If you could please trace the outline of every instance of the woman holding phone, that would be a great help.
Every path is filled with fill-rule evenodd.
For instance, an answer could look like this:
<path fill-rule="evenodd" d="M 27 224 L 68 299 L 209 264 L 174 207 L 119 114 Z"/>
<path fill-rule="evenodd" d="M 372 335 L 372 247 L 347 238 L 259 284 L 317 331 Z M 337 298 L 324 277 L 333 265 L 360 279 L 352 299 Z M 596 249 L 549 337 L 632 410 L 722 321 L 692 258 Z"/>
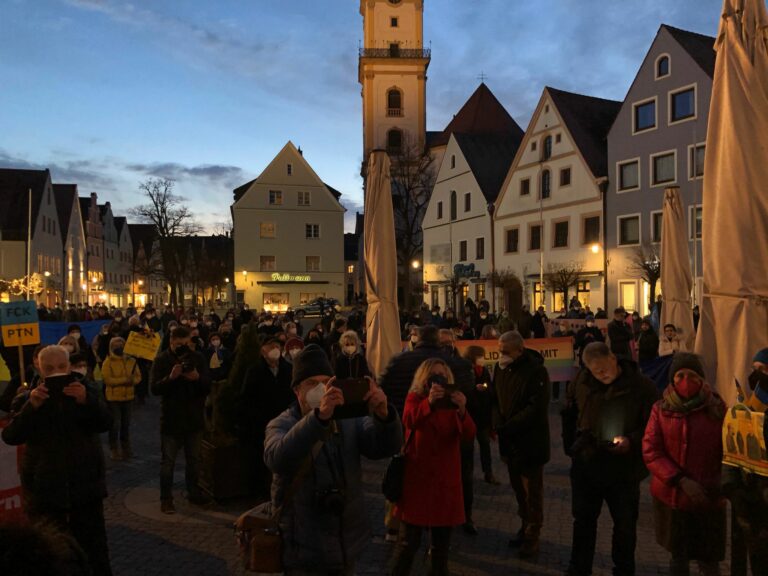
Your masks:
<path fill-rule="evenodd" d="M 405 405 L 403 417 L 406 441 L 405 454 L 405 474 L 403 494 L 397 505 L 396 514 L 401 521 L 401 539 L 393 561 L 392 576 L 408 575 L 421 542 L 423 528 L 430 528 L 432 545 L 432 574 L 436 576 L 448 574 L 448 552 L 452 527 L 464 524 L 465 520 L 461 474 L 460 442 L 473 442 L 476 431 L 475 424 L 466 410 L 466 398 L 456 387 L 452 372 L 444 359 L 432 358 L 423 362 L 416 371 Z"/>

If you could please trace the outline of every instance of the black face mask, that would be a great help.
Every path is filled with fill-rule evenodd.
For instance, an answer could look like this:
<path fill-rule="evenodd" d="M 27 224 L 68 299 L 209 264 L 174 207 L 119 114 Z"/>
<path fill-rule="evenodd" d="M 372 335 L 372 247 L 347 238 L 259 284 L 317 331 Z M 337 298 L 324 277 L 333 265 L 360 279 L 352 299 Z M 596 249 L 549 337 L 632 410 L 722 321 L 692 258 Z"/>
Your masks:
<path fill-rule="evenodd" d="M 188 355 L 191 351 L 190 347 L 186 345 L 183 345 L 179 346 L 175 349 L 174 354 L 178 357 L 182 357 Z"/>
<path fill-rule="evenodd" d="M 763 390 L 768 391 L 768 374 L 758 370 L 753 370 L 748 379 L 750 389 L 754 391 L 755 389 L 759 387 Z"/>

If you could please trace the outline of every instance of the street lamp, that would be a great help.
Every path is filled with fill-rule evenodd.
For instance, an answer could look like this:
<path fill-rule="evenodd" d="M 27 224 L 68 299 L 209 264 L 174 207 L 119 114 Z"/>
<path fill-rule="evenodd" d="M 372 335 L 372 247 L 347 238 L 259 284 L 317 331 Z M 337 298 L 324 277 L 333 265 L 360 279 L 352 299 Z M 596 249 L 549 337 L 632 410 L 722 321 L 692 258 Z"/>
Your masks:
<path fill-rule="evenodd" d="M 51 272 L 49 271 L 45 271 L 44 274 L 45 277 L 47 278 L 51 276 Z"/>
<path fill-rule="evenodd" d="M 413 260 L 411 264 L 411 265 L 414 270 L 418 270 L 421 264 L 420 264 L 419 260 Z"/>
<path fill-rule="evenodd" d="M 591 252 L 594 254 L 598 254 L 600 250 L 600 248 L 599 244 L 596 243 L 591 246 Z"/>

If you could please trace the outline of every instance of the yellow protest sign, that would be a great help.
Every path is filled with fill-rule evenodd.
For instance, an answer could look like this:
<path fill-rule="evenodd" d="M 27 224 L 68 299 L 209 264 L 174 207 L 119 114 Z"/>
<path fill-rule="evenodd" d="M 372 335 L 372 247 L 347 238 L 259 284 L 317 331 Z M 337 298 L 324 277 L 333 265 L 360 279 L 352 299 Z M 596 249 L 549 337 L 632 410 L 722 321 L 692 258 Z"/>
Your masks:
<path fill-rule="evenodd" d="M 751 411 L 741 404 L 729 409 L 725 418 L 722 431 L 723 443 L 723 463 L 739 467 L 759 475 L 768 477 L 768 458 L 766 451 L 766 442 L 764 432 L 765 414 Z"/>
<path fill-rule="evenodd" d="M 10 346 L 39 344 L 40 340 L 39 323 L 29 324 L 2 325 L 2 335 L 4 346 Z"/>
<path fill-rule="evenodd" d="M 2 337 L 4 346 L 14 346 L 34 344 L 40 343 L 40 336 L 38 320 L 35 304 L 33 301 L 20 301 L 0 304 L 0 324 L 2 324 Z"/>
<path fill-rule="evenodd" d="M 124 350 L 125 354 L 138 358 L 149 360 L 154 360 L 157 354 L 161 344 L 161 337 L 158 333 L 145 334 L 137 332 L 130 332 Z"/>

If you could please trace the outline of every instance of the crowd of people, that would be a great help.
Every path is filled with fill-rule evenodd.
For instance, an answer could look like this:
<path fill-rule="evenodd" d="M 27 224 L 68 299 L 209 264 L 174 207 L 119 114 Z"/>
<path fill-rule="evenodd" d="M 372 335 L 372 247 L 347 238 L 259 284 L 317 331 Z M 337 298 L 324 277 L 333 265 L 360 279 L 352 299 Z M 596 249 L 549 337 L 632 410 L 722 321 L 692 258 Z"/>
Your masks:
<path fill-rule="evenodd" d="M 740 543 L 748 550 L 753 574 L 768 574 L 768 480 L 722 464 L 722 425 L 727 407 L 707 383 L 700 358 L 675 347 L 674 325 L 659 343 L 649 319 L 629 317 L 619 308 L 604 334 L 589 309 L 571 302 L 552 327 L 542 307 L 532 314 L 525 307 L 515 321 L 505 311 L 495 316 L 487 302 L 468 303 L 461 312 L 426 307 L 401 316 L 403 351 L 393 357 L 381 374 L 372 374 L 365 357 L 364 309 L 323 309 L 317 322 L 302 322 L 289 314 L 257 313 L 246 306 L 223 313 L 129 308 L 125 311 L 96 307 L 40 310 L 40 318 L 71 323 L 58 344 L 36 347 L 26 374 L 15 374 L 0 400 L 0 408 L 11 415 L 1 437 L 10 445 L 26 444 L 22 469 L 25 513 L 34 524 L 55 525 L 81 552 L 93 575 L 111 574 L 103 508 L 105 465 L 100 436 L 107 435 L 112 461 L 132 459 L 131 412 L 151 395 L 161 397 L 160 511 L 175 514 L 173 479 L 177 454 L 184 449 L 186 497 L 195 507 L 212 504 L 199 485 L 200 445 L 206 431 L 218 425 L 242 442 L 250 456 L 243 466 L 255 496 L 279 508 L 286 575 L 354 574 L 357 558 L 370 539 L 369 512 L 364 498 L 361 459 L 385 459 L 402 452 L 406 464 L 402 495 L 385 506 L 386 540 L 394 545 L 388 574 L 409 575 L 425 534 L 429 535 L 432 574 L 448 574 L 452 530 L 458 527 L 470 536 L 479 534 L 473 518 L 475 444 L 479 449 L 483 480 L 492 485 L 500 485 L 491 450 L 495 440 L 518 506 L 519 523 L 510 523 L 510 545 L 524 559 L 535 562 L 543 545 L 545 466 L 550 459 L 550 400 L 560 386 L 552 386 L 542 355 L 526 346 L 526 339 L 553 336 L 573 338 L 579 372 L 567 386 L 561 414 L 564 452 L 571 458 L 573 530 L 568 576 L 591 575 L 599 519 L 604 501 L 613 522 L 612 555 L 615 576 L 634 576 L 641 482 L 650 474 L 657 542 L 669 552 L 672 575 L 689 574 L 689 563 L 697 560 L 702 575 L 718 575 L 726 544 L 726 497 L 732 501 Z M 653 349 L 673 356 L 663 394 L 642 372 L 636 360 L 647 360 Z M 125 354 L 126 342 L 132 332 L 162 335 L 160 349 L 153 362 Z M 768 347 L 755 354 L 750 389 L 768 393 Z M 494 340 L 499 361 L 487 364 L 485 347 L 469 344 L 460 355 L 456 343 L 460 340 Z M 80 324 L 92 319 L 105 321 L 97 336 L 87 343 Z M 363 395 L 349 402 L 347 383 L 363 383 Z M 577 318 L 586 322 L 575 334 L 567 321 Z"/>

